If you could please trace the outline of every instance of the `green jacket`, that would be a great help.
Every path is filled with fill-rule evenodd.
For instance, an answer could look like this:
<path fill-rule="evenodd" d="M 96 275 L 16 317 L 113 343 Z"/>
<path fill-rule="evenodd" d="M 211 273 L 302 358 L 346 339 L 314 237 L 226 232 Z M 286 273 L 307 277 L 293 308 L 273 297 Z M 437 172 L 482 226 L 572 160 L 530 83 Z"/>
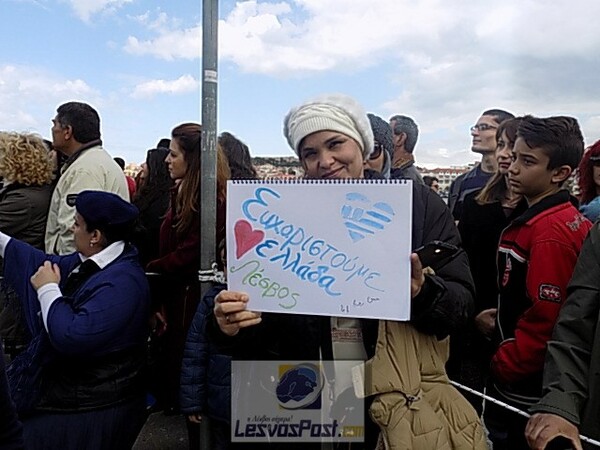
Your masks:
<path fill-rule="evenodd" d="M 558 415 L 579 426 L 579 430 L 582 435 L 598 440 L 600 436 L 600 367 L 600 303 L 600 226 L 597 222 L 590 231 L 582 247 L 568 290 L 568 298 L 562 308 L 551 339 L 548 343 L 548 347 L 544 370 L 544 395 L 538 403 L 530 408 L 530 412 L 550 413 Z"/>

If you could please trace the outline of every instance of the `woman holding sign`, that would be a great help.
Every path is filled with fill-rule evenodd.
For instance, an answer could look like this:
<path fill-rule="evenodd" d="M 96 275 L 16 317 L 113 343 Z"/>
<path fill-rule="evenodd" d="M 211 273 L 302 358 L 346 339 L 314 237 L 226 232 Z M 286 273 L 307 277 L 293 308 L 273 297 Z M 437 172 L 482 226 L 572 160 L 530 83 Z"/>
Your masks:
<path fill-rule="evenodd" d="M 350 379 L 348 388 L 357 387 L 369 398 L 371 416 L 381 432 L 380 437 L 386 447 L 409 448 L 486 448 L 481 425 L 474 411 L 462 396 L 449 385 L 444 367 L 448 352 L 448 333 L 466 323 L 472 308 L 474 290 L 466 255 L 461 250 L 455 258 L 435 272 L 424 268 L 417 254 L 411 254 L 411 321 L 405 322 L 268 313 L 261 314 L 247 310 L 248 294 L 224 290 L 216 298 L 214 312 L 214 338 L 246 359 L 315 360 L 364 360 L 365 377 L 362 382 Z M 284 120 L 284 134 L 303 165 L 306 178 L 327 180 L 380 178 L 364 166 L 373 148 L 373 136 L 367 115 L 361 106 L 351 98 L 343 95 L 331 95 L 307 102 L 291 110 Z M 414 249 L 433 241 L 443 241 L 457 246 L 461 243 L 451 214 L 440 198 L 428 188 L 421 185 L 413 185 L 412 244 Z M 364 449 L 375 448 L 379 430 L 367 419 Z M 336 374 L 335 384 L 349 380 L 350 375 Z"/>

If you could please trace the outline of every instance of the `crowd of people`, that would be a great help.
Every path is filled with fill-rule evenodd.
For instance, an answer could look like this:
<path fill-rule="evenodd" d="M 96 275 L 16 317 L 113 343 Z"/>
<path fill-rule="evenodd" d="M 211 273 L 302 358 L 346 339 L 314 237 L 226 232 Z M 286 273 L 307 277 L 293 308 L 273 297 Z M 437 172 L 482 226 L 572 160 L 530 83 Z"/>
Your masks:
<path fill-rule="evenodd" d="M 332 443 L 331 449 L 542 449 L 562 438 L 570 448 L 583 448 L 578 434 L 600 439 L 598 382 L 600 299 L 600 230 L 593 223 L 600 215 L 600 140 L 587 148 L 576 118 L 517 116 L 500 109 L 485 110 L 471 129 L 472 151 L 482 155 L 481 162 L 452 183 L 447 206 L 437 192 L 437 178 L 420 176 L 414 156 L 419 130 L 414 118 L 397 114 L 387 120 L 367 112 L 352 97 L 332 93 L 293 106 L 283 120 L 284 136 L 300 162 L 306 179 L 411 179 L 412 185 L 412 249 L 439 240 L 460 249 L 440 267 L 424 267 L 417 253 L 410 254 L 410 320 L 406 322 L 258 312 L 248 309 L 249 295 L 228 289 L 227 282 L 214 282 L 203 297 L 200 284 L 201 124 L 180 123 L 150 151 L 135 179 L 125 176 L 123 159 L 113 157 L 102 147 L 99 113 L 87 103 L 71 102 L 58 106 L 49 141 L 30 133 L 0 132 L 0 252 L 3 278 L 0 296 L 0 449 L 131 449 L 150 412 L 180 415 L 187 425 L 190 449 L 199 448 L 203 438 L 215 449 L 254 448 L 321 448 L 321 443 L 231 443 L 230 420 L 238 400 L 231 388 L 231 360 L 358 360 L 364 362 L 365 430 L 364 444 Z M 222 132 L 217 143 L 215 250 L 218 267 L 226 273 L 226 208 L 228 179 L 257 179 L 248 146 L 230 132 Z M 581 193 L 568 191 L 566 183 L 575 173 Z M 455 389 L 450 380 L 497 400 Z M 341 345 L 339 329 L 356 338 Z M 209 418 L 208 436 L 201 436 L 201 423 Z M 532 414 L 530 419 L 515 413 L 510 407 Z"/>

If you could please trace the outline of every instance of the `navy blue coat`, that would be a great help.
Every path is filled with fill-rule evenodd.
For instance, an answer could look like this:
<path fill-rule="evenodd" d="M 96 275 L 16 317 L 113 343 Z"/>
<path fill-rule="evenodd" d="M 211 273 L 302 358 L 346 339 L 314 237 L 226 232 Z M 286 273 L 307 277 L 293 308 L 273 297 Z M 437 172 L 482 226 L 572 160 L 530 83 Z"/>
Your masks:
<path fill-rule="evenodd" d="M 47 318 L 49 339 L 52 347 L 52 356 L 44 369 L 41 405 L 55 409 L 78 411 L 98 408 L 117 404 L 131 397 L 140 397 L 143 385 L 141 376 L 145 357 L 149 295 L 148 284 L 144 273 L 137 259 L 137 251 L 128 244 L 121 255 L 101 270 L 91 276 L 70 296 L 59 297 L 50 307 Z M 39 316 L 40 306 L 36 292 L 31 285 L 30 278 L 46 260 L 58 264 L 62 274 L 60 284 L 63 288 L 67 275 L 82 261 L 77 253 L 64 256 L 47 255 L 23 242 L 12 239 L 5 249 L 4 277 L 6 282 L 15 290 L 21 299 L 28 325 L 33 337 L 43 332 L 43 325 Z"/>
<path fill-rule="evenodd" d="M 209 417 L 229 423 L 231 415 L 231 358 L 219 352 L 215 344 L 209 341 L 206 330 L 207 319 L 212 312 L 214 305 L 214 299 L 218 293 L 227 288 L 226 284 L 217 284 L 207 292 L 199 304 L 190 327 L 184 349 L 181 374 L 180 407 L 182 412 L 188 415 L 201 412 Z"/>

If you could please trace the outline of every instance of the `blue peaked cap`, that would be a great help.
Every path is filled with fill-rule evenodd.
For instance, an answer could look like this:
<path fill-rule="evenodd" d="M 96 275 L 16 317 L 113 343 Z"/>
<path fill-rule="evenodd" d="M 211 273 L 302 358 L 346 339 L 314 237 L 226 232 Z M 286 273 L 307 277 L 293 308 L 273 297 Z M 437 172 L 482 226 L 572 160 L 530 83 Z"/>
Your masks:
<path fill-rule="evenodd" d="M 136 206 L 125 200 L 115 194 L 103 191 L 87 190 L 79 193 L 75 201 L 75 206 L 78 213 L 82 216 L 86 223 L 102 228 L 121 227 L 131 223 L 138 217 L 139 212 Z"/>

